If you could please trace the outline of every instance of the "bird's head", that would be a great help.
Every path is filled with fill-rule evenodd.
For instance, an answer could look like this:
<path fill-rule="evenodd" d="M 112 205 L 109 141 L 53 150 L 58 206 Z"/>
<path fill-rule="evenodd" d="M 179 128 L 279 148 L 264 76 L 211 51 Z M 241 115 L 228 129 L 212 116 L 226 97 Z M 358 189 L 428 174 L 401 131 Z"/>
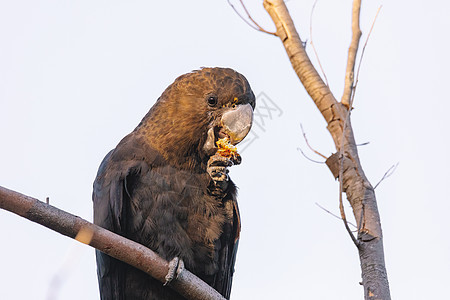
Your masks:
<path fill-rule="evenodd" d="M 251 129 L 255 104 L 255 97 L 246 78 L 238 72 L 228 68 L 203 68 L 178 77 L 164 92 L 139 126 L 144 128 L 151 144 L 163 154 L 165 158 L 178 164 L 188 161 L 188 165 L 192 165 L 196 162 L 203 162 L 217 151 L 216 141 L 221 138 L 227 137 L 234 146 L 242 141 Z"/>

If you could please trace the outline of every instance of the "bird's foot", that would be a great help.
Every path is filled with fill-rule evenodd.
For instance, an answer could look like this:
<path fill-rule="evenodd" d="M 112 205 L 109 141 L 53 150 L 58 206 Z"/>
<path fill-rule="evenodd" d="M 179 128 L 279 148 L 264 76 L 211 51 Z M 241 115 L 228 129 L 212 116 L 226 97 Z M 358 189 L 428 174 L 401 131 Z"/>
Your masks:
<path fill-rule="evenodd" d="M 227 189 L 228 185 L 229 178 L 228 174 L 229 172 L 228 167 L 232 166 L 233 162 L 229 159 L 225 157 L 216 154 L 211 156 L 207 164 L 207 171 L 210 176 L 212 180 L 212 184 L 209 188 L 212 195 L 219 197 L 223 197 L 223 192 Z"/>
<path fill-rule="evenodd" d="M 211 156 L 207 164 L 207 171 L 211 177 L 215 182 L 228 181 L 229 177 L 228 176 L 228 167 L 232 166 L 234 164 L 233 163 L 229 158 L 221 156 L 217 154 Z"/>
<path fill-rule="evenodd" d="M 207 170 L 212 179 L 217 183 L 220 182 L 225 182 L 229 180 L 229 174 L 228 176 L 229 171 L 226 167 L 222 166 L 209 166 Z"/>
<path fill-rule="evenodd" d="M 169 284 L 175 279 L 176 279 L 179 274 L 181 273 L 184 268 L 184 262 L 178 257 L 174 257 L 169 263 L 169 267 L 167 275 L 165 277 L 165 282 L 163 285 L 165 286 Z"/>

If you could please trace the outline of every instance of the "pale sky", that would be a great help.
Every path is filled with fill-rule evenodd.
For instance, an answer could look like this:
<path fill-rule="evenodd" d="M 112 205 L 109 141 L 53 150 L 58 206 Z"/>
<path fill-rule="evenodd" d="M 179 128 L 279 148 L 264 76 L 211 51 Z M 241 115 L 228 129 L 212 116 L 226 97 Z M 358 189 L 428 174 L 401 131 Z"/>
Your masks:
<path fill-rule="evenodd" d="M 238 186 L 242 230 L 231 299 L 363 299 L 358 254 L 341 222 L 318 207 L 315 202 L 338 214 L 338 185 L 325 165 L 310 162 L 297 151 L 299 147 L 313 159 L 322 160 L 308 150 L 300 130 L 301 122 L 311 144 L 324 155 L 331 155 L 335 149 L 321 116 L 295 75 L 279 39 L 253 30 L 237 17 L 226 1 L 142 1 L 0 0 L 0 185 L 43 200 L 50 196 L 50 204 L 92 221 L 92 184 L 98 167 L 105 154 L 137 125 L 163 91 L 177 76 L 203 66 L 231 67 L 245 75 L 257 96 L 258 122 L 251 133 L 252 143 L 242 151 L 243 163 L 230 169 L 231 177 Z M 393 299 L 442 299 L 447 296 L 450 279 L 450 242 L 448 238 L 450 202 L 448 141 L 450 104 L 447 88 L 450 46 L 448 36 L 450 27 L 449 4 L 440 0 L 428 5 L 426 1 L 363 1 L 361 26 L 364 43 L 378 6 L 384 5 L 367 46 L 361 70 L 352 119 L 357 143 L 371 142 L 359 148 L 362 166 L 374 186 L 392 164 L 399 163 L 397 170 L 376 189 L 384 236 L 386 264 Z M 93 249 L 8 212 L 0 211 L 0 299 L 99 299 Z M 319 0 L 314 14 L 313 25 L 314 42 L 332 90 L 337 98 L 341 98 L 349 40 L 351 1 Z M 309 24 L 312 1 L 289 0 L 288 7 L 302 38 L 310 41 Z M 275 30 L 260 1 L 245 1 L 254 18 L 267 30 Z M 313 56 L 309 42 L 306 49 Z M 346 203 L 347 215 L 352 212 Z"/>

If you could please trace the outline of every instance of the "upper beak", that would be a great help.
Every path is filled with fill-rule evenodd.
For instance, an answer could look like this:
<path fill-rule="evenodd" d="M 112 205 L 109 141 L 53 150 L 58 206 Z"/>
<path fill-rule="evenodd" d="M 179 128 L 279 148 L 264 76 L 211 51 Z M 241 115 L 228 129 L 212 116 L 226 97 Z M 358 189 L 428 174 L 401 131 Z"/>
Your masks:
<path fill-rule="evenodd" d="M 244 139 L 251 129 L 253 117 L 253 110 L 250 104 L 240 104 L 231 109 L 223 114 L 221 120 L 221 126 L 225 133 L 229 136 L 231 144 L 235 145 Z"/>

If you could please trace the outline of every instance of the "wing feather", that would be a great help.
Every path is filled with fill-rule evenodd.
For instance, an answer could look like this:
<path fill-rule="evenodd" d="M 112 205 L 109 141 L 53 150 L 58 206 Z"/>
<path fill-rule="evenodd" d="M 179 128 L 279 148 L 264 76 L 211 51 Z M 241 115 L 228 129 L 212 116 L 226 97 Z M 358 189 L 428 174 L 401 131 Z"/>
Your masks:
<path fill-rule="evenodd" d="M 141 160 L 131 159 L 118 161 L 115 157 L 121 156 L 123 151 L 118 147 L 107 154 L 100 166 L 93 188 L 94 222 L 97 225 L 121 235 L 127 236 L 126 210 L 129 200 L 127 186 L 127 179 L 130 175 L 138 173 L 143 167 L 144 162 Z M 96 249 L 97 273 L 101 298 L 102 300 L 119 299 L 125 299 L 125 295 L 123 294 L 125 281 L 123 277 L 125 273 L 126 264 L 119 261 L 97 250 Z"/>
<path fill-rule="evenodd" d="M 224 225 L 224 231 L 221 238 L 221 246 L 219 264 L 219 271 L 215 279 L 213 287 L 227 299 L 231 298 L 230 297 L 231 290 L 237 251 L 238 247 L 240 231 L 240 217 L 236 197 L 236 187 L 231 181 L 231 187 L 226 198 L 228 198 L 228 205 L 231 215 L 231 219 L 229 223 Z"/>

